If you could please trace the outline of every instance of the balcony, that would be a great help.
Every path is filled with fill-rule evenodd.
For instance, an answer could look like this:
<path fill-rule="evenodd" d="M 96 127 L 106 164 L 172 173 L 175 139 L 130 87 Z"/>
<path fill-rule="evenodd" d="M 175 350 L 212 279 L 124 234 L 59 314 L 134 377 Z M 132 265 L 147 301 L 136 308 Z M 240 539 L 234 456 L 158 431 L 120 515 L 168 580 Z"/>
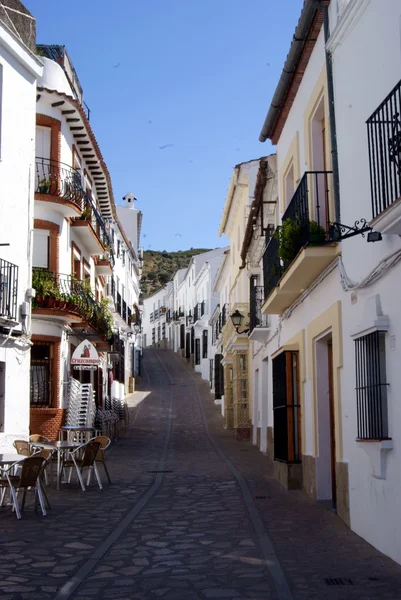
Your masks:
<path fill-rule="evenodd" d="M 103 339 L 109 339 L 111 335 L 112 317 L 106 300 L 99 303 L 94 298 L 93 293 L 88 282 L 79 280 L 67 275 L 51 272 L 45 269 L 33 268 L 32 285 L 36 293 L 32 303 L 32 314 L 39 316 L 49 316 L 53 319 L 73 324 L 84 322 Z"/>
<path fill-rule="evenodd" d="M 58 212 L 62 213 L 64 217 L 75 217 L 81 214 L 85 206 L 85 193 L 82 187 L 81 178 L 81 174 L 75 169 L 66 164 L 60 162 L 45 158 L 36 157 L 35 164 L 36 173 L 35 184 L 35 199 L 56 204 Z"/>
<path fill-rule="evenodd" d="M 78 237 L 92 255 L 103 255 L 107 250 L 110 254 L 110 257 L 113 263 L 113 257 L 109 238 L 104 221 L 94 204 L 87 195 L 85 207 L 81 213 L 81 216 L 71 221 L 71 226 Z"/>
<path fill-rule="evenodd" d="M 401 235 L 401 123 L 400 119 L 401 109 L 401 80 L 375 111 L 367 121 L 370 175 L 372 210 L 372 219 L 370 226 L 381 233 Z"/>
<path fill-rule="evenodd" d="M 338 256 L 339 252 L 337 245 L 329 239 L 331 207 L 330 206 L 332 172 L 325 171 L 305 172 L 282 218 L 282 224 L 268 241 L 263 260 L 265 301 L 262 307 L 262 314 L 280 314 L 294 302 Z"/>
<path fill-rule="evenodd" d="M 107 276 L 112 274 L 112 265 L 111 258 L 109 254 L 105 253 L 102 257 L 95 257 L 95 269 L 96 275 Z"/>
<path fill-rule="evenodd" d="M 252 286 L 250 293 L 250 329 L 249 338 L 254 341 L 262 342 L 266 341 L 269 329 L 268 320 L 268 315 L 262 314 L 261 309 L 264 302 L 264 286 Z"/>
<path fill-rule="evenodd" d="M 4 260 L 0 258 L 0 323 L 9 325 L 10 326 L 16 326 L 18 323 L 17 290 L 18 292 L 18 266 Z"/>

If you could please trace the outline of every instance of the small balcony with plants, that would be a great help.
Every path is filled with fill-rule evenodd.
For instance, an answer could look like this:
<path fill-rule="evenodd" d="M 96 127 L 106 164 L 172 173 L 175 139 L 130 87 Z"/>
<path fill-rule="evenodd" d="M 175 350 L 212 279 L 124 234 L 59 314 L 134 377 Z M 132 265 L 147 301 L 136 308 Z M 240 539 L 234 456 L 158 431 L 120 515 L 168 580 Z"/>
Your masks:
<path fill-rule="evenodd" d="M 263 257 L 264 289 L 265 301 L 262 308 L 263 314 L 280 314 L 296 300 L 336 258 L 339 253 L 338 245 L 331 240 L 331 216 L 332 212 L 331 203 L 333 174 L 328 171 L 309 171 L 304 174 L 282 218 L 282 223 L 268 241 Z"/>
<path fill-rule="evenodd" d="M 46 158 L 36 157 L 35 162 L 35 200 L 57 204 L 57 211 L 63 214 L 64 217 L 78 217 L 82 212 L 85 205 L 85 193 L 82 185 L 80 172 L 65 163 Z"/>
<path fill-rule="evenodd" d="M 250 324 L 249 339 L 260 342 L 266 341 L 266 336 L 269 330 L 269 319 L 267 314 L 263 314 L 261 309 L 264 303 L 264 287 L 262 286 L 252 285 L 250 291 Z"/>
<path fill-rule="evenodd" d="M 369 160 L 370 184 L 371 188 L 372 218 L 370 225 L 374 230 L 384 234 L 392 234 L 401 235 L 401 97 L 401 79 L 367 121 Z"/>
<path fill-rule="evenodd" d="M 91 255 L 105 257 L 107 256 L 110 260 L 112 266 L 114 263 L 110 240 L 105 223 L 94 203 L 88 196 L 86 196 L 85 205 L 80 215 L 71 221 L 71 226 L 79 239 L 85 246 Z"/>
<path fill-rule="evenodd" d="M 35 290 L 35 296 L 32 301 L 32 316 L 46 316 L 73 325 L 83 323 L 94 331 L 102 341 L 110 338 L 112 334 L 113 319 L 109 307 L 109 300 L 103 299 L 99 302 L 95 298 L 92 290 L 88 281 L 81 281 L 69 275 L 65 275 L 34 267 L 32 275 L 32 286 Z"/>
<path fill-rule="evenodd" d="M 112 275 L 113 264 L 111 252 L 107 242 L 106 242 L 104 254 L 94 257 L 95 267 L 95 271 L 96 275 L 107 276 Z"/>

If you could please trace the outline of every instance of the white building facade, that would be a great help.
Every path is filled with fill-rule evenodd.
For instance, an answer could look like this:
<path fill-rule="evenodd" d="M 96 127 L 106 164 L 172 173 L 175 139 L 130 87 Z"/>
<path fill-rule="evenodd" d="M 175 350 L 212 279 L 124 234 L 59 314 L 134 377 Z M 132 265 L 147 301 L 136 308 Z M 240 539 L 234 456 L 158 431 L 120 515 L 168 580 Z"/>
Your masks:
<path fill-rule="evenodd" d="M 26 16 L 26 30 L 12 29 L 13 15 L 4 5 L 0 10 L 0 232 L 0 447 L 12 446 L 12 440 L 29 433 L 29 385 L 32 283 L 31 275 L 32 255 L 33 206 L 34 202 L 36 82 L 42 73 L 43 64 L 28 46 L 35 47 L 35 20 L 20 2 L 17 7 L 20 11 L 19 26 Z"/>
<path fill-rule="evenodd" d="M 365 218 L 373 229 L 370 239 L 378 239 L 377 232 L 381 232 L 382 240 L 375 243 L 366 243 L 366 237 L 356 236 L 342 243 L 341 282 L 345 290 L 342 311 L 343 364 L 341 381 L 343 458 L 348 462 L 350 524 L 352 529 L 381 551 L 401 564 L 401 525 L 399 520 L 401 415 L 398 394 L 401 384 L 399 353 L 401 330 L 400 304 L 401 250 L 400 234 L 401 202 L 401 103 L 400 3 L 396 0 L 390 0 L 384 4 L 371 1 L 350 0 L 342 3 L 338 21 L 333 23 L 327 47 L 332 56 L 340 186 L 341 222 L 349 226 Z"/>
<path fill-rule="evenodd" d="M 33 302 L 32 322 L 31 377 L 30 401 L 31 405 L 30 429 L 54 439 L 65 418 L 71 379 L 92 385 L 97 408 L 103 408 L 106 396 L 122 400 L 133 387 L 134 365 L 132 320 L 138 312 L 139 278 L 137 249 L 138 233 L 133 235 L 135 246 L 128 239 L 117 216 L 110 177 L 89 121 L 89 112 L 84 102 L 80 83 L 64 46 L 38 46 L 44 63 L 43 77 L 38 81 L 36 111 L 36 151 L 34 181 L 35 191 L 33 243 L 33 286 L 36 292 Z M 99 358 L 97 370 L 86 370 L 70 364 L 74 351 L 86 339 L 93 345 Z"/>

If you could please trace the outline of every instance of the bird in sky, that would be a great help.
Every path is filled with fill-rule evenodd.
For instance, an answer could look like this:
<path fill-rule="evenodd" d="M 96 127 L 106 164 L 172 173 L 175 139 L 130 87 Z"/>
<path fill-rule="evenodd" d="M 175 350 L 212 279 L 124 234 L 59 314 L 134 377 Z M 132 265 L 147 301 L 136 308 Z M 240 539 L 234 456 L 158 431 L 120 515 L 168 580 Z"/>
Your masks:
<path fill-rule="evenodd" d="M 167 148 L 172 147 L 175 145 L 170 143 L 168 144 L 167 144 L 160 146 L 159 147 L 160 150 L 163 150 Z"/>
<path fill-rule="evenodd" d="M 121 63 L 119 61 L 117 64 L 113 65 L 113 68 L 118 68 L 119 67 Z"/>
<path fill-rule="evenodd" d="M 182 234 L 181 233 L 177 233 L 176 232 L 175 237 L 182 237 Z"/>

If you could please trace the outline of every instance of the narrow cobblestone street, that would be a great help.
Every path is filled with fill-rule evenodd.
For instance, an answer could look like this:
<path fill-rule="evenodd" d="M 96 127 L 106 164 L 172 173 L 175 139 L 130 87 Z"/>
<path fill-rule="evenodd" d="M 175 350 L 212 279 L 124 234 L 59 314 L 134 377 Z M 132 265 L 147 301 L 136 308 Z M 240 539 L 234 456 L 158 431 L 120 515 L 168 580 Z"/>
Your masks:
<path fill-rule="evenodd" d="M 141 599 L 162 598 L 170 600 L 210 599 L 215 598 L 267 600 L 398 600 L 401 596 L 401 567 L 379 553 L 349 530 L 338 518 L 300 492 L 286 492 L 270 476 L 265 458 L 247 442 L 236 442 L 231 432 L 223 430 L 221 420 L 207 387 L 178 356 L 168 351 L 146 350 L 141 389 L 132 396 L 130 430 L 112 446 L 109 456 L 110 471 L 113 482 L 101 491 L 94 484 L 84 494 L 74 484 L 49 493 L 52 509 L 45 519 L 35 512 L 29 503 L 19 523 L 8 507 L 0 510 L 1 529 L 0 599 L 5 600 L 42 600 Z"/>

